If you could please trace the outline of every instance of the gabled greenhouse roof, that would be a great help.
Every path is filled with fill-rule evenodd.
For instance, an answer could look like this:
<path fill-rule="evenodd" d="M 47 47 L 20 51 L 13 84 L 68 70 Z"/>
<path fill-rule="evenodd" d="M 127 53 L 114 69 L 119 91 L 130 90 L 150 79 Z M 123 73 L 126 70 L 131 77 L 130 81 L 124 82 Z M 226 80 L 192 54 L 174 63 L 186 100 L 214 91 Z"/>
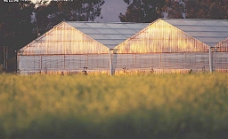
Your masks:
<path fill-rule="evenodd" d="M 95 40 L 112 49 L 119 44 L 129 38 L 143 29 L 149 25 L 149 23 L 119 23 L 121 22 L 113 23 L 108 23 L 90 22 L 81 22 L 67 21 L 66 23 L 70 25 L 83 33 L 89 36 Z"/>
<path fill-rule="evenodd" d="M 178 28 L 184 32 L 190 35 L 196 39 L 206 44 L 211 47 L 217 46 L 216 45 L 220 42 L 221 42 L 227 38 L 228 38 L 228 20 L 220 20 L 198 19 L 161 19 L 172 25 Z"/>

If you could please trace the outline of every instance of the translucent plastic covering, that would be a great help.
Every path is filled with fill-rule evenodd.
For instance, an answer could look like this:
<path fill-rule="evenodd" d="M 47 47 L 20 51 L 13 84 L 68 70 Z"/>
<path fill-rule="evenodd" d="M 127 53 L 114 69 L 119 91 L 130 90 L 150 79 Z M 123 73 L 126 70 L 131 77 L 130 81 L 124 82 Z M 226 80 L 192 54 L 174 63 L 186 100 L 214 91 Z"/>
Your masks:
<path fill-rule="evenodd" d="M 216 51 L 219 52 L 228 52 L 228 38 L 227 38 L 221 42 L 220 43 L 216 45 Z"/>
<path fill-rule="evenodd" d="M 213 69 L 216 71 L 220 71 L 220 70 L 222 71 L 227 70 L 224 72 L 228 72 L 228 53 L 226 49 L 226 52 L 218 51 L 213 52 Z"/>
<path fill-rule="evenodd" d="M 32 42 L 23 48 L 19 50 L 18 55 L 39 55 L 68 54 L 92 54 L 107 53 L 109 52 L 109 48 L 97 41 L 83 33 L 77 30 L 73 27 L 64 22 L 63 22 L 56 26 L 48 32 L 43 35 Z"/>
<path fill-rule="evenodd" d="M 46 72 L 44 73 L 55 72 L 69 72 L 67 73 L 74 72 L 82 72 L 83 70 L 90 71 L 109 71 L 109 55 L 107 54 L 89 54 L 87 55 L 46 55 L 22 56 L 18 56 L 18 62 L 19 60 L 18 67 L 18 72 L 22 74 L 30 74 L 39 73 Z"/>
<path fill-rule="evenodd" d="M 82 32 L 99 42 L 107 47 L 112 49 L 119 44 L 132 36 L 149 25 L 148 23 L 105 23 L 87 22 L 65 22 L 70 25 L 76 29 Z"/>
<path fill-rule="evenodd" d="M 191 36 L 200 41 L 206 44 L 211 47 L 213 47 L 223 40 L 228 37 L 228 20 L 213 20 L 195 19 L 184 19 L 186 20 L 180 19 L 167 19 L 163 21 L 165 21 L 177 28 L 178 28 L 187 34 L 191 35 Z"/>
<path fill-rule="evenodd" d="M 160 19 L 152 23 L 146 28 L 138 33 L 132 37 L 128 39 L 116 47 L 117 53 L 151 53 L 170 52 L 168 53 L 177 52 L 208 52 L 208 50 L 209 46 L 183 31 L 170 24 L 163 20 Z M 205 38 L 205 41 L 207 41 L 207 38 Z"/>
<path fill-rule="evenodd" d="M 196 71 L 204 70 L 208 70 L 209 68 L 209 61 L 208 53 L 204 52 L 206 53 L 166 53 L 146 54 L 116 54 L 116 56 L 114 56 L 113 60 L 115 64 L 114 66 L 116 70 L 125 69 L 125 70 L 140 69 L 154 70 L 161 69 L 173 69 L 198 70 Z"/>

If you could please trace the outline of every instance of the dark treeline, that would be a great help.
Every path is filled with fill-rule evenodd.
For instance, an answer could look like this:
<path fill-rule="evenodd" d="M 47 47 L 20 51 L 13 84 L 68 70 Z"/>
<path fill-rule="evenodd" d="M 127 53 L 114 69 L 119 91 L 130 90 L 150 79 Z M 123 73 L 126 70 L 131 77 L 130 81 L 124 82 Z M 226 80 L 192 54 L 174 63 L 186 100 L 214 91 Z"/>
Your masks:
<path fill-rule="evenodd" d="M 226 0 L 122 0 L 128 5 L 127 9 L 125 13 L 120 13 L 119 17 L 122 22 L 151 22 L 158 18 L 166 17 L 167 18 L 197 18 L 218 19 L 227 19 L 228 17 L 228 1 Z"/>
<path fill-rule="evenodd" d="M 102 6 L 106 0 L 76 0 L 64 2 L 59 2 L 51 1 L 50 3 L 41 1 L 35 4 L 30 2 L 8 3 L 2 0 L 0 3 L 0 71 L 2 71 L 4 60 L 4 53 L 6 53 L 5 45 L 7 48 L 7 71 L 16 71 L 15 51 L 21 48 L 33 40 L 47 31 L 60 22 L 65 20 L 68 21 L 94 21 L 98 17 L 102 17 L 100 16 Z M 121 22 L 151 22 L 159 18 L 165 17 L 168 18 L 197 18 L 220 19 L 228 19 L 228 0 L 123 0 L 128 6 L 125 13 L 120 13 L 119 17 Z"/>

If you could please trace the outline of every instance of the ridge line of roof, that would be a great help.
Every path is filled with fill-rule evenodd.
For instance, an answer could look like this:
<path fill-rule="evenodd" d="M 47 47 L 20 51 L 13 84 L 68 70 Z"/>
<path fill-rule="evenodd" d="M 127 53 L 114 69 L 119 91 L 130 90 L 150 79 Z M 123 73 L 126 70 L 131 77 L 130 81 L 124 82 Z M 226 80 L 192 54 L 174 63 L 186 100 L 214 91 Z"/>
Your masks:
<path fill-rule="evenodd" d="M 209 21 L 207 20 L 212 21 L 217 21 L 215 20 L 220 21 L 228 21 L 228 19 L 213 19 L 199 18 L 188 18 L 184 19 L 178 18 L 159 18 L 157 19 L 166 20 L 186 20 L 184 21 L 193 20 L 197 20 L 195 21 L 199 20 L 198 21 L 202 20 L 206 20 Z"/>
<path fill-rule="evenodd" d="M 94 23 L 107 24 L 151 24 L 149 23 L 145 23 L 141 22 L 143 23 L 137 22 L 103 22 L 89 21 L 64 21 L 62 22 L 71 23 Z"/>

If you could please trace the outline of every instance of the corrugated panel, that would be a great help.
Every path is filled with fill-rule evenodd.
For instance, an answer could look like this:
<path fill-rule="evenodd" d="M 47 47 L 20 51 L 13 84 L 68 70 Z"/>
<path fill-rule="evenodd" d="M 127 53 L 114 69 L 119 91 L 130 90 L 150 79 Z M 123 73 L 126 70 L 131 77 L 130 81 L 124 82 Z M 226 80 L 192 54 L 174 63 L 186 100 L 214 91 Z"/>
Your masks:
<path fill-rule="evenodd" d="M 121 40 L 125 40 L 123 38 L 127 37 L 124 35 L 109 35 L 108 37 L 111 39 L 117 40 L 115 39 Z"/>
<path fill-rule="evenodd" d="M 227 38 L 218 44 L 216 46 L 216 51 L 223 52 L 228 52 L 228 36 Z"/>
<path fill-rule="evenodd" d="M 129 38 L 143 29 L 149 25 L 148 23 L 105 23 L 87 22 L 65 22 L 67 23 L 83 33 L 84 33 L 97 41 L 110 48 L 114 48 L 116 46 L 120 43 Z"/>
<path fill-rule="evenodd" d="M 187 33 L 175 27 L 163 20 L 157 20 L 141 31 L 115 47 L 116 50 L 117 48 L 117 53 L 162 53 L 167 52 L 171 53 L 176 52 L 208 52 L 208 45 L 196 39 Z M 204 40 L 209 42 L 208 38 L 204 38 L 203 37 L 199 39 L 203 40 L 204 39 Z M 212 44 L 215 38 L 212 38 Z M 202 37 L 205 34 L 201 34 Z M 193 32 L 196 33 L 197 31 Z"/>
<path fill-rule="evenodd" d="M 214 46 L 228 37 L 228 20 L 213 20 L 195 19 L 165 19 L 163 20 L 174 26 L 178 28 L 186 33 L 208 45 L 212 47 L 214 47 Z M 200 37 L 203 36 L 205 37 Z M 215 38 L 217 39 L 212 39 Z"/>
<path fill-rule="evenodd" d="M 40 37 L 35 40 L 31 43 L 19 50 L 19 55 L 40 55 L 47 54 L 45 55 L 54 54 L 93 54 L 104 53 L 108 53 L 109 51 L 108 47 L 86 35 L 86 33 L 83 33 L 77 30 L 73 27 L 63 22 L 56 26 L 48 32 L 44 34 Z M 96 39 L 101 39 L 106 38 L 106 36 L 101 34 L 96 36 L 98 38 Z M 111 40 L 104 40 L 105 42 L 108 41 L 108 44 L 113 44 L 117 43 L 115 41 L 111 42 L 109 41 Z M 83 27 L 87 27 L 87 25 L 83 23 Z M 94 30 L 90 30 L 86 29 L 86 31 L 90 32 Z M 96 29 L 95 31 L 91 33 L 97 33 Z"/>
<path fill-rule="evenodd" d="M 80 31 L 86 34 L 92 34 L 99 35 L 97 31 L 98 30 L 93 29 L 93 30 L 86 28 L 82 28 Z"/>

